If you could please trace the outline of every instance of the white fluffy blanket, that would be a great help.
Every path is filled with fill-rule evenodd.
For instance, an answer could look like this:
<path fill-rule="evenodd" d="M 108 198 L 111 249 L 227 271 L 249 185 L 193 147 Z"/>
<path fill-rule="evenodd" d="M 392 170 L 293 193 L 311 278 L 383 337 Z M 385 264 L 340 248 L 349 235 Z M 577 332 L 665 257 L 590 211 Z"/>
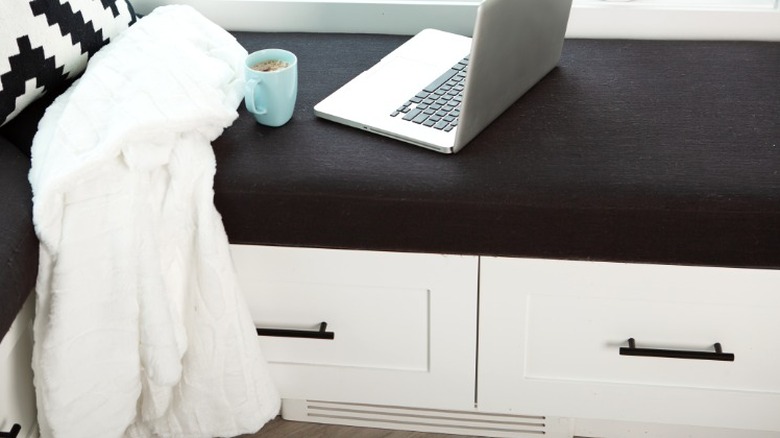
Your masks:
<path fill-rule="evenodd" d="M 145 17 L 93 57 L 83 77 L 51 105 L 43 119 L 33 145 L 30 179 L 34 194 L 34 223 L 41 242 L 33 362 L 42 436 L 87 438 L 138 437 L 230 437 L 255 431 L 277 414 L 280 402 L 259 348 L 251 319 L 236 281 L 222 220 L 213 204 L 214 155 L 210 142 L 235 120 L 242 93 L 245 51 L 232 36 L 187 6 L 166 6 Z"/>

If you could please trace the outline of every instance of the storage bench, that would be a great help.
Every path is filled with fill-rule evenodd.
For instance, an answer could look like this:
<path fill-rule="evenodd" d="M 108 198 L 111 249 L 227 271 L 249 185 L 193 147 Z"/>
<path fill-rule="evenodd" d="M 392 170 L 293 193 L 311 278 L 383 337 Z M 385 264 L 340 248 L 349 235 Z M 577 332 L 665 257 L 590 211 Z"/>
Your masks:
<path fill-rule="evenodd" d="M 774 437 L 780 435 L 777 418 L 762 414 L 780 400 L 770 375 L 718 385 L 687 380 L 696 370 L 664 378 L 607 377 L 546 367 L 559 361 L 546 348 L 589 333 L 577 329 L 595 318 L 607 325 L 611 315 L 588 316 L 585 309 L 638 309 L 643 317 L 691 312 L 704 320 L 703 310 L 738 305 L 738 321 L 763 321 L 773 331 L 768 314 L 778 309 L 780 254 L 780 89 L 775 82 L 780 66 L 780 43 L 566 40 L 560 65 L 461 152 L 449 157 L 315 118 L 312 105 L 406 40 L 402 36 L 235 33 L 248 51 L 277 46 L 297 53 L 300 64 L 300 91 L 294 119 L 281 129 L 258 126 L 242 107 L 239 118 L 214 144 L 217 160 L 214 198 L 233 246 L 236 264 L 257 324 L 314 331 L 324 321 L 338 342 L 261 337 L 284 395 L 286 416 L 297 419 L 493 435 L 546 432 L 548 436 L 597 435 L 641 436 Z M 3 128 L 0 144 L 2 190 L 8 190 L 2 218 L 17 227 L 2 236 L 2 325 L 7 331 L 34 283 L 38 247 L 32 232 L 26 160 L 13 147 L 24 148 L 17 132 Z M 519 273 L 542 260 L 550 261 L 551 281 L 567 275 L 569 263 L 584 263 L 582 283 L 611 284 L 600 263 L 635 266 L 654 265 L 659 278 L 679 269 L 687 274 L 670 290 L 660 280 L 657 298 L 627 287 L 591 293 L 573 286 L 544 291 L 545 277 L 532 281 Z M 740 361 L 767 355 L 760 340 L 741 343 L 755 328 L 747 325 L 723 337 L 718 319 L 712 325 L 685 327 L 674 347 L 710 349 L 709 342 L 719 342 Z M 688 408 L 705 412 L 671 415 L 662 400 L 693 386 L 705 391 L 712 387 L 735 407 L 731 418 L 716 418 L 723 406 Z M 700 291 L 697 278 L 736 268 L 758 283 L 758 289 Z M 631 336 L 641 346 L 669 341 L 646 331 L 617 330 L 599 346 L 612 359 Z M 635 395 L 656 397 L 657 413 L 637 414 Z M 563 385 L 566 380 L 601 380 L 594 386 Z M 526 366 L 513 374 L 501 371 L 513 363 Z M 718 368 L 710 375 L 729 374 L 729 368 Z M 526 351 L 542 351 L 529 362 Z M 547 337 L 527 337 L 542 330 Z M 495 356 L 510 360 L 501 366 Z"/>

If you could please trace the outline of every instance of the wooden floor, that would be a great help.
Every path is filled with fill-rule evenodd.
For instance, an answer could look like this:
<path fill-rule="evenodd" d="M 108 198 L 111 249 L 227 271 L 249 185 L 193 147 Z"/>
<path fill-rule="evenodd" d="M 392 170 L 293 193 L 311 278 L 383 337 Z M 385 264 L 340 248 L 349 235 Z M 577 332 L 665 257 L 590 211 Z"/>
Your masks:
<path fill-rule="evenodd" d="M 266 424 L 259 433 L 251 435 L 245 435 L 236 438 L 279 438 L 283 437 L 296 438 L 456 438 L 469 438 L 467 437 L 442 434 L 411 432 L 329 425 L 288 421 L 278 418 Z"/>

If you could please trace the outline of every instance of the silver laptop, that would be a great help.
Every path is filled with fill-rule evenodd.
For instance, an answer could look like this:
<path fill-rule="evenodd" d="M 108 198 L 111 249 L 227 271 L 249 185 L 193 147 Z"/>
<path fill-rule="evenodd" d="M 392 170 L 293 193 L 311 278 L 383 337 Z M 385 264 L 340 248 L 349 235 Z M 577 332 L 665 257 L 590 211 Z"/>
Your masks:
<path fill-rule="evenodd" d="M 431 29 L 425 29 L 385 57 L 381 61 L 346 84 L 314 107 L 317 116 L 444 153 L 456 153 L 557 65 L 560 58 L 572 0 L 484 0 L 479 7 L 473 38 Z"/>

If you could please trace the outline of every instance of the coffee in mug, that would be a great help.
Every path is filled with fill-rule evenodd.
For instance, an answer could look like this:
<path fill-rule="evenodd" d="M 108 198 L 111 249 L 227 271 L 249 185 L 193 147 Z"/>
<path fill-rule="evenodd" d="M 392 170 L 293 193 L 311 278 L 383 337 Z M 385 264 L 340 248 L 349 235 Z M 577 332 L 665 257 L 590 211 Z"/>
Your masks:
<path fill-rule="evenodd" d="M 273 59 L 271 60 L 266 60 L 255 64 L 250 68 L 253 70 L 263 72 L 271 72 L 281 70 L 288 67 L 290 63 L 280 60 Z"/>

